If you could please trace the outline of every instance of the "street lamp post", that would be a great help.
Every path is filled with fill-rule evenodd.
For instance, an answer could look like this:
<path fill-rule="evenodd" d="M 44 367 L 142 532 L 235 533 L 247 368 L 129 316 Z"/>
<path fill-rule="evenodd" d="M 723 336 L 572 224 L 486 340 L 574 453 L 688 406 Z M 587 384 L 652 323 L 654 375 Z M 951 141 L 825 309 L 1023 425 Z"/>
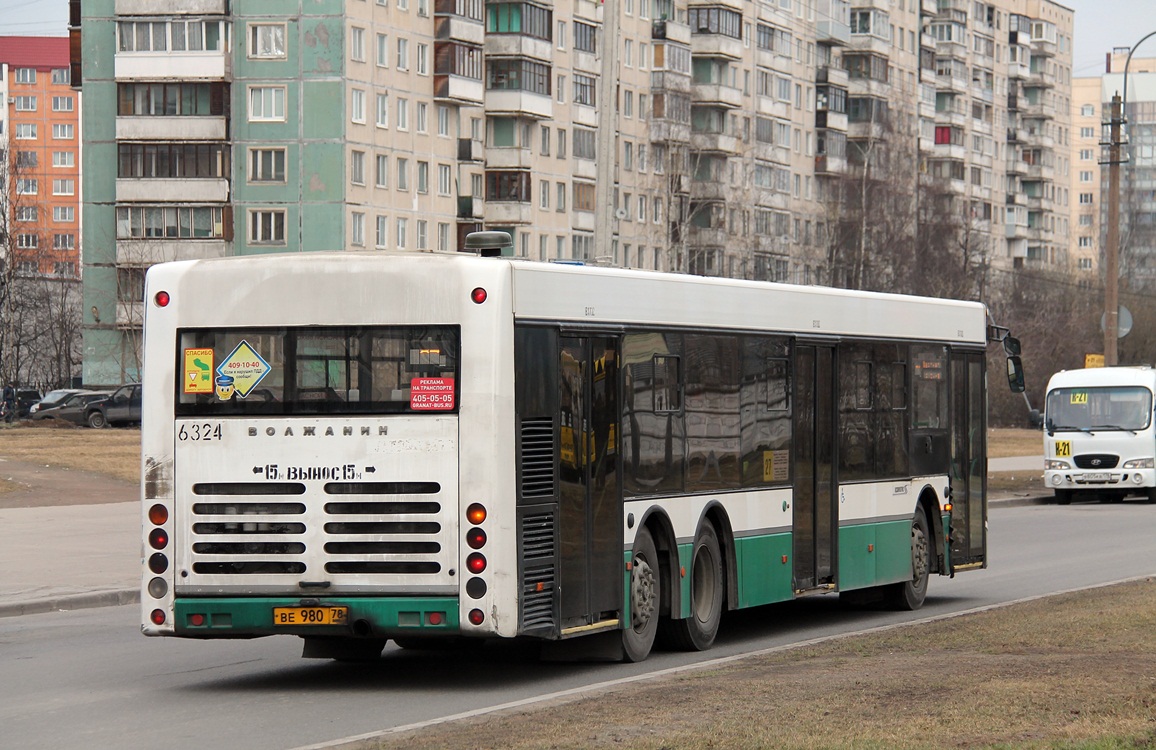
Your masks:
<path fill-rule="evenodd" d="M 1110 132 L 1108 163 L 1109 171 L 1107 233 L 1105 252 L 1104 339 L 1104 354 L 1106 367 L 1118 364 L 1119 315 L 1119 249 L 1120 174 L 1122 135 L 1122 127 L 1126 120 L 1127 85 L 1130 62 L 1135 51 L 1144 41 L 1156 35 L 1155 31 L 1146 35 L 1130 48 L 1124 67 L 1122 84 L 1123 96 L 1113 95 L 1109 120 Z"/>

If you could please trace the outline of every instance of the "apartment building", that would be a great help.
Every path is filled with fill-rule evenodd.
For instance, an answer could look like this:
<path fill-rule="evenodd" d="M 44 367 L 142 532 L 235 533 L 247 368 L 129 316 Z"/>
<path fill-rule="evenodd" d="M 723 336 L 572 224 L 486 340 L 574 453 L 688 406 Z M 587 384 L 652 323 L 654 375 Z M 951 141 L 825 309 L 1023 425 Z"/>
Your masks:
<path fill-rule="evenodd" d="M 5 106 L 0 107 L 0 152 L 3 156 L 5 207 L 11 212 L 2 225 L 8 228 L 13 241 L 0 244 L 6 263 L 13 263 L 15 274 L 27 278 L 80 279 L 80 117 L 79 96 L 70 85 L 68 40 L 61 37 L 20 37 L 4 36 L 0 38 L 0 93 Z"/>
<path fill-rule="evenodd" d="M 72 0 L 74 37 L 88 110 L 85 119 L 85 383 L 113 383 L 137 377 L 143 271 L 160 260 L 271 252 L 459 249 L 466 233 L 485 228 L 510 232 L 514 254 L 534 261 L 569 260 L 665 271 L 808 283 L 840 283 L 829 249 L 833 186 L 864 169 L 865 156 L 880 139 L 906 143 L 911 163 L 897 178 L 914 192 L 930 181 L 949 193 L 991 262 L 1013 267 L 1066 263 L 1072 12 L 1048 0 L 576 0 L 564 7 L 534 0 L 320 0 L 272 5 L 251 0 L 184 0 L 174 8 L 143 0 L 84 6 Z"/>

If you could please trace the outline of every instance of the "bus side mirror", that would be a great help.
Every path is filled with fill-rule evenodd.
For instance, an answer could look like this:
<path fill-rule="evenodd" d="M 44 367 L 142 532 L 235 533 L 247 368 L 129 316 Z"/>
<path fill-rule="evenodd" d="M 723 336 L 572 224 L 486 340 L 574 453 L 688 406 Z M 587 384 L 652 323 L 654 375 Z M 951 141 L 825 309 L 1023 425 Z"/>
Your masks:
<path fill-rule="evenodd" d="M 1023 393 L 1025 390 L 1025 378 L 1021 358 L 1015 355 L 1011 355 L 1007 357 L 1007 370 L 1009 386 L 1010 390 L 1015 393 Z"/>
<path fill-rule="evenodd" d="M 1042 430 L 1044 425 L 1044 420 L 1043 416 L 1038 409 L 1032 409 L 1029 413 L 1029 426 L 1033 429 Z"/>
<path fill-rule="evenodd" d="M 1006 354 L 1010 356 L 1019 356 L 1021 353 L 1021 344 L 1018 339 L 1009 335 L 1002 340 L 1002 344 Z"/>

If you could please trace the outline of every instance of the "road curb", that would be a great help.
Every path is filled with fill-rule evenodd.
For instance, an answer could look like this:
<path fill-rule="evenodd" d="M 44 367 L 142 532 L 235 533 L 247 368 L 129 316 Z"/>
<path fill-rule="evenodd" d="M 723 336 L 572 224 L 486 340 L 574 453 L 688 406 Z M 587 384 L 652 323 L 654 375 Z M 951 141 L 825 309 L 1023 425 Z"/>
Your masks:
<path fill-rule="evenodd" d="M 76 594 L 14 602 L 0 603 L 0 618 L 60 611 L 131 604 L 141 601 L 139 589 L 122 589 L 117 590 Z"/>

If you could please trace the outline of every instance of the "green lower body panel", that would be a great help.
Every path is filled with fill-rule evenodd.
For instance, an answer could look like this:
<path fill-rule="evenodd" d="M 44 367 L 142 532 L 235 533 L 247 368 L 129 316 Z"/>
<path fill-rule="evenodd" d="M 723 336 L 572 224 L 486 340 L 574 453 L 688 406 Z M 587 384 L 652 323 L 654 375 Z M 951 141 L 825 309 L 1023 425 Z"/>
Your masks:
<path fill-rule="evenodd" d="M 911 521 L 901 520 L 881 523 L 847 526 L 840 528 L 839 543 L 838 583 L 839 590 L 850 590 L 909 580 L 911 576 Z"/>
<path fill-rule="evenodd" d="M 279 634 L 326 636 L 389 637 L 416 635 L 453 635 L 459 631 L 458 601 L 455 597 L 433 598 L 335 596 L 314 600 L 316 605 L 303 607 L 301 597 L 241 597 L 237 598 L 177 597 L 174 606 L 174 625 L 178 636 L 209 638 L 252 637 Z"/>
<path fill-rule="evenodd" d="M 792 535 L 788 533 L 740 538 L 736 539 L 736 560 L 738 572 L 738 606 L 744 608 L 788 600 L 793 598 Z"/>

